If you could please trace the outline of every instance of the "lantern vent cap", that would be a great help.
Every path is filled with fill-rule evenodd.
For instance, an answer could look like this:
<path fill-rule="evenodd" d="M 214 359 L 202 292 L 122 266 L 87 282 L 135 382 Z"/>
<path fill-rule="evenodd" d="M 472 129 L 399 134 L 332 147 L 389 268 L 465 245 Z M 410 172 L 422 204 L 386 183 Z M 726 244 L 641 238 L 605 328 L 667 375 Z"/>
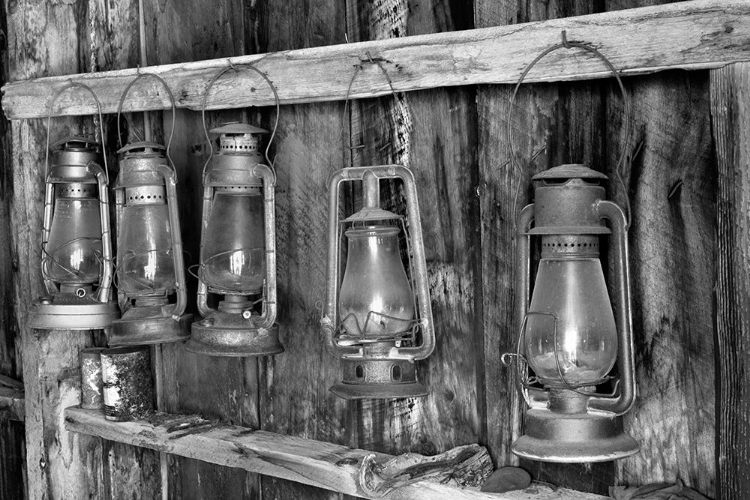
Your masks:
<path fill-rule="evenodd" d="M 147 141 L 140 141 L 132 143 L 126 145 L 117 151 L 117 154 L 122 154 L 128 157 L 128 153 L 143 156 L 163 156 L 160 151 L 166 151 L 166 147 L 158 143 Z"/>
<path fill-rule="evenodd" d="M 227 122 L 216 128 L 210 130 L 210 133 L 219 134 L 259 134 L 268 133 L 268 131 L 262 128 L 241 122 Z"/>
<path fill-rule="evenodd" d="M 345 219 L 345 222 L 350 222 L 354 223 L 358 222 L 379 221 L 385 220 L 400 219 L 400 216 L 391 212 L 378 207 L 364 207 L 364 208 Z"/>
<path fill-rule="evenodd" d="M 86 136 L 75 135 L 73 136 L 68 136 L 55 142 L 51 147 L 51 150 L 56 151 L 62 151 L 66 150 L 71 151 L 82 151 L 99 152 L 99 143 L 93 138 Z"/>
<path fill-rule="evenodd" d="M 600 179 L 605 180 L 609 178 L 606 175 L 602 173 L 592 169 L 585 165 L 581 164 L 564 164 L 541 172 L 532 177 L 532 181 L 540 180 L 544 181 L 549 180 L 578 179 L 590 179 L 595 180 Z"/>

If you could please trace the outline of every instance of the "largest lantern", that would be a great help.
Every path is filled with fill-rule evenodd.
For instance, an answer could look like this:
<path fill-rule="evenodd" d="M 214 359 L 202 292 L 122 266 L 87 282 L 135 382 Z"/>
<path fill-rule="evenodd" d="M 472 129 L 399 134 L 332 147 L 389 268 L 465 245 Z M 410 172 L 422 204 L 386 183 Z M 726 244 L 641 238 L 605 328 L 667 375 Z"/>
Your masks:
<path fill-rule="evenodd" d="M 526 434 L 512 444 L 512 451 L 517 455 L 534 460 L 564 463 L 610 461 L 637 453 L 640 445 L 623 431 L 620 417 L 630 409 L 635 399 L 635 383 L 627 249 L 626 218 L 619 206 L 605 199 L 605 189 L 599 184 L 607 176 L 581 165 L 564 165 L 546 171 L 532 178 L 542 184 L 535 189 L 535 203 L 523 209 L 518 221 L 519 243 L 517 270 L 517 288 L 520 292 L 520 317 L 524 318 L 518 347 L 543 390 L 526 385 L 524 389 L 529 405 L 525 420 Z M 609 247 L 614 263 L 613 309 L 599 258 L 599 237 L 611 234 Z M 530 236 L 541 237 L 541 258 L 529 305 Z M 620 378 L 609 374 L 617 361 Z M 602 389 L 608 387 L 610 393 L 601 393 Z"/>
<path fill-rule="evenodd" d="M 198 298 L 198 308 L 203 318 L 192 325 L 192 339 L 185 345 L 188 350 L 202 354 L 220 356 L 250 356 L 269 355 L 283 352 L 275 322 L 277 308 L 276 295 L 276 270 L 274 193 L 275 177 L 258 149 L 259 137 L 265 130 L 244 123 L 230 123 L 210 131 L 219 135 L 219 151 L 209 159 L 204 176 L 204 192 Z M 210 306 L 209 295 L 214 297 L 219 305 Z"/>
<path fill-rule="evenodd" d="M 108 328 L 118 315 L 116 303 L 109 301 L 113 267 L 108 213 L 107 173 L 100 163 L 102 156 L 99 145 L 91 138 L 75 136 L 63 139 L 52 146 L 51 164 L 46 179 L 45 202 L 42 237 L 42 274 L 48 294 L 32 305 L 29 314 L 28 324 L 31 328 L 80 330 Z"/>
<path fill-rule="evenodd" d="M 343 381 L 330 389 L 337 395 L 346 399 L 414 397 L 427 395 L 427 390 L 417 379 L 415 361 L 426 358 L 434 351 L 435 339 L 427 280 L 426 265 L 416 187 L 413 175 L 407 167 L 397 165 L 346 168 L 336 173 L 330 181 L 328 260 L 326 298 L 321 326 L 329 351 L 343 359 Z M 400 179 L 403 183 L 407 201 L 408 233 L 402 217 L 380 208 L 380 179 Z M 354 181 L 363 183 L 364 207 L 340 222 L 339 192 L 342 183 Z M 410 275 L 404 269 L 400 240 L 405 242 L 404 252 L 408 257 Z M 348 240 L 343 279 L 339 273 L 344 260 L 342 242 L 344 237 Z"/>

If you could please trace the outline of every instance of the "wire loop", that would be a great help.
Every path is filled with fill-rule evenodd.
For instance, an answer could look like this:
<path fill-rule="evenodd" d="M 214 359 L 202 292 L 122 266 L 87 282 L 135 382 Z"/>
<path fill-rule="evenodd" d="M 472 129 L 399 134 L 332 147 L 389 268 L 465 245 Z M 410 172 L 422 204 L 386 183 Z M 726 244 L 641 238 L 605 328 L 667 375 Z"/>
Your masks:
<path fill-rule="evenodd" d="M 275 184 L 276 178 L 276 173 L 274 163 L 268 158 L 268 153 L 277 131 L 280 115 L 280 102 L 276 88 L 266 74 L 261 71 L 250 63 L 236 65 L 229 59 L 227 59 L 228 67 L 222 69 L 210 80 L 204 93 L 201 109 L 203 130 L 210 149 L 209 157 L 203 167 L 203 177 L 214 153 L 214 148 L 207 129 L 205 117 L 206 108 L 209 92 L 216 81 L 227 72 L 232 71 L 238 72 L 242 69 L 249 69 L 259 74 L 266 82 L 272 91 L 275 100 L 276 116 L 273 128 L 265 150 L 264 156 L 273 175 Z"/>
<path fill-rule="evenodd" d="M 630 123 L 630 98 L 625 88 L 618 71 L 609 60 L 597 49 L 587 42 L 569 41 L 567 37 L 567 33 L 564 29 L 561 33 L 561 43 L 549 47 L 543 51 L 528 65 L 524 68 L 515 86 L 509 102 L 507 122 L 507 138 L 508 160 L 505 165 L 510 164 L 517 172 L 520 177 L 522 169 L 515 159 L 512 138 L 512 117 L 516 96 L 523 81 L 532 68 L 543 58 L 552 52 L 562 48 L 567 49 L 577 48 L 592 53 L 602 61 L 614 76 L 623 95 L 624 115 L 624 127 L 626 131 L 626 138 L 616 166 L 615 173 L 624 193 L 627 211 L 626 231 L 630 225 L 631 211 L 630 203 L 623 179 L 623 170 L 626 160 L 631 136 Z M 517 205 L 519 185 L 516 190 L 513 207 Z"/>
<path fill-rule="evenodd" d="M 349 98 L 351 94 L 351 90 L 354 82 L 359 73 L 363 68 L 363 64 L 367 63 L 376 65 L 383 74 L 390 88 L 392 96 L 397 100 L 397 94 L 395 90 L 391 79 L 387 71 L 382 64 L 382 59 L 377 57 L 373 58 L 370 51 L 366 51 L 364 55 L 359 57 L 361 64 L 354 65 L 355 70 L 349 83 L 346 94 L 342 120 L 343 124 L 349 123 L 348 116 Z M 353 150 L 364 148 L 364 145 L 352 146 L 352 137 L 351 126 L 348 127 L 344 126 L 348 132 L 349 165 L 353 167 L 354 163 Z"/>
<path fill-rule="evenodd" d="M 170 88 L 164 80 L 159 76 L 153 73 L 140 73 L 140 66 L 137 72 L 137 76 L 128 84 L 123 93 L 119 102 L 117 114 L 118 143 L 118 147 L 122 147 L 120 123 L 120 118 L 123 104 L 127 95 L 130 90 L 138 80 L 144 77 L 152 77 L 158 80 L 166 90 L 171 102 L 172 116 L 172 124 L 170 134 L 166 148 L 166 156 L 170 165 L 175 167 L 171 158 L 170 151 L 175 129 L 176 117 L 176 109 L 174 96 Z"/>

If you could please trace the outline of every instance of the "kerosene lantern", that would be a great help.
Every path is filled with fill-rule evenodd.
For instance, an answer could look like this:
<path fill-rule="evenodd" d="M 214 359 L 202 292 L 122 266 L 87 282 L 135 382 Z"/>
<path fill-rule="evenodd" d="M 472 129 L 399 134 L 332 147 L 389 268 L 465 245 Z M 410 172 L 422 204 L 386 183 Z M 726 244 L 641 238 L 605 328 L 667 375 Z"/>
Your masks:
<path fill-rule="evenodd" d="M 107 174 L 101 163 L 102 154 L 98 143 L 89 137 L 72 136 L 59 141 L 52 146 L 52 158 L 46 178 L 45 201 L 42 236 L 42 274 L 48 294 L 32 305 L 29 312 L 28 325 L 33 328 L 43 329 L 87 330 L 108 328 L 118 315 L 116 304 L 109 300 L 113 268 L 109 224 Z"/>
<path fill-rule="evenodd" d="M 639 444 L 622 430 L 621 416 L 631 408 L 635 398 L 635 383 L 627 249 L 626 218 L 619 205 L 605 200 L 605 188 L 600 184 L 606 176 L 583 165 L 563 165 L 536 175 L 533 180 L 542 182 L 535 190 L 535 203 L 523 209 L 518 221 L 519 243 L 517 269 L 517 289 L 519 293 L 520 317 L 524 318 L 519 341 L 519 351 L 534 374 L 520 374 L 528 381 L 523 390 L 529 405 L 525 418 L 526 433 L 512 444 L 512 450 L 516 455 L 534 460 L 565 463 L 609 461 L 629 456 L 639 451 Z M 614 285 L 608 291 L 599 257 L 600 237 L 611 234 L 609 248 L 614 260 Z M 530 240 L 532 236 L 541 238 L 541 257 L 529 304 Z M 619 378 L 609 375 L 617 361 Z M 614 298 L 614 312 L 609 296 Z"/>
<path fill-rule="evenodd" d="M 122 314 L 121 319 L 114 321 L 108 341 L 111 346 L 124 345 L 154 344 L 187 340 L 190 336 L 189 327 L 193 316 L 184 312 L 187 304 L 184 264 L 176 194 L 176 174 L 164 154 L 165 146 L 150 142 L 135 142 L 118 150 L 120 171 L 115 185 L 117 232 L 117 273 L 118 297 Z"/>
<path fill-rule="evenodd" d="M 417 397 L 426 395 L 428 391 L 417 379 L 415 361 L 427 358 L 434 351 L 435 339 L 428 287 L 425 257 L 416 187 L 412 171 L 400 165 L 345 168 L 334 174 L 329 183 L 329 230 L 326 298 L 321 325 L 329 351 L 343 360 L 343 381 L 330 389 L 338 396 L 347 399 Z M 399 179 L 403 182 L 407 206 L 408 232 L 404 218 L 380 207 L 380 183 L 381 179 Z M 364 200 L 362 209 L 343 220 L 339 221 L 341 184 L 354 181 L 363 183 Z M 407 276 L 402 258 L 401 239 L 405 242 L 410 272 Z M 344 236 L 347 241 L 347 251 L 344 263 L 343 250 Z M 342 280 L 339 274 L 341 267 L 345 270 Z"/>
<path fill-rule="evenodd" d="M 116 272 L 119 304 L 122 311 L 122 318 L 114 322 L 108 340 L 110 346 L 166 343 L 188 340 L 192 314 L 185 314 L 187 302 L 185 273 L 176 189 L 176 175 L 169 152 L 174 129 L 175 117 L 174 99 L 168 85 L 156 74 L 140 73 L 123 92 L 118 109 L 118 138 L 121 134 L 119 126 L 123 103 L 130 89 L 141 78 L 150 77 L 160 82 L 172 101 L 172 128 L 167 147 L 148 141 L 130 143 L 118 151 L 120 171 L 115 186 L 117 242 L 117 261 Z"/>
<path fill-rule="evenodd" d="M 204 175 L 204 189 L 198 299 L 198 310 L 204 318 L 192 324 L 192 338 L 185 346 L 189 351 L 214 356 L 249 356 L 270 355 L 284 352 L 278 337 L 278 327 L 275 322 L 277 312 L 274 187 L 276 177 L 258 149 L 259 135 L 267 132 L 263 129 L 243 123 L 229 123 L 210 131 L 219 135 L 219 151 L 209 158 Z M 219 304 L 214 308 L 209 304 L 209 296 L 214 296 Z"/>

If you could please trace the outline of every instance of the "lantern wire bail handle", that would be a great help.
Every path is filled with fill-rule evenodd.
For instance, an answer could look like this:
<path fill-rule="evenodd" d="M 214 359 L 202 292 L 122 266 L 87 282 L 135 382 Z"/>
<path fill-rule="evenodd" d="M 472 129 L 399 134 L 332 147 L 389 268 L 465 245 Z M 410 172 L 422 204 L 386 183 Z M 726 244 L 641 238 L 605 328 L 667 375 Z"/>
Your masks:
<path fill-rule="evenodd" d="M 49 160 L 50 138 L 50 129 L 51 119 L 53 112 L 53 105 L 61 94 L 70 89 L 75 88 L 81 88 L 87 90 L 92 96 L 96 104 L 99 122 L 100 135 L 102 139 L 101 146 L 104 165 L 104 171 L 109 185 L 109 175 L 107 162 L 107 158 L 104 141 L 103 119 L 100 102 L 93 90 L 89 86 L 79 82 L 74 82 L 71 80 L 69 84 L 59 90 L 52 98 L 48 106 L 47 125 L 46 144 L 45 153 L 46 151 L 45 164 L 45 182 L 49 174 Z"/>
<path fill-rule="evenodd" d="M 162 78 L 156 74 L 152 73 L 140 73 L 140 66 L 137 72 L 137 76 L 131 81 L 125 89 L 120 99 L 117 113 L 118 147 L 122 147 L 120 123 L 121 123 L 120 117 L 122 112 L 122 106 L 129 91 L 139 79 L 146 77 L 152 77 L 159 81 L 166 91 L 170 99 L 172 114 L 172 124 L 170 133 L 166 148 L 166 156 L 170 166 L 174 167 L 173 160 L 172 162 L 170 151 L 174 133 L 176 120 L 176 109 L 174 96 L 170 88 Z"/>
<path fill-rule="evenodd" d="M 568 41 L 566 29 L 561 31 L 561 42 L 549 47 L 543 51 L 528 65 L 523 70 L 515 86 L 509 102 L 507 124 L 507 141 L 508 159 L 504 165 L 509 165 L 521 175 L 521 167 L 515 159 L 512 138 L 512 115 L 514 108 L 514 103 L 519 89 L 523 81 L 532 68 L 543 58 L 549 54 L 559 49 L 570 49 L 577 48 L 592 53 L 604 63 L 615 78 L 623 95 L 624 115 L 624 127 L 626 131 L 626 138 L 615 171 L 619 183 L 624 193 L 627 213 L 625 228 L 626 232 L 630 225 L 631 209 L 629 197 L 623 180 L 622 173 L 625 163 L 631 136 L 630 121 L 630 98 L 621 79 L 620 74 L 608 58 L 588 42 Z M 520 183 L 515 192 L 514 207 L 516 206 L 520 187 Z"/>
<path fill-rule="evenodd" d="M 345 98 L 345 104 L 343 114 L 342 123 L 348 123 L 347 116 L 350 97 L 353 84 L 360 71 L 364 68 L 364 63 L 373 64 L 377 66 L 383 74 L 388 84 L 394 99 L 397 99 L 397 94 L 395 90 L 391 79 L 386 69 L 382 64 L 383 59 L 378 57 L 373 58 L 370 51 L 366 51 L 364 55 L 359 57 L 360 64 L 354 65 L 355 69 L 348 86 Z M 365 145 L 352 146 L 352 137 L 351 126 L 347 127 L 344 124 L 344 127 L 348 132 L 349 165 L 353 167 L 354 163 L 353 150 L 363 148 Z"/>
<path fill-rule="evenodd" d="M 224 68 L 217 73 L 209 82 L 204 93 L 201 110 L 202 116 L 202 123 L 205 136 L 210 149 L 210 154 L 203 168 L 203 177 L 205 177 L 205 173 L 208 165 L 214 153 L 214 148 L 207 129 L 205 117 L 206 108 L 209 92 L 216 81 L 227 72 L 232 71 L 238 72 L 242 69 L 249 69 L 259 74 L 266 82 L 270 88 L 274 96 L 276 112 L 275 120 L 271 135 L 267 144 L 264 155 L 266 161 L 273 175 L 275 185 L 276 180 L 276 173 L 274 163 L 270 159 L 268 155 L 270 147 L 275 137 L 278 126 L 280 114 L 280 100 L 276 89 L 272 82 L 267 75 L 258 69 L 252 63 L 247 63 L 235 65 L 231 60 L 228 60 L 228 67 Z"/>

